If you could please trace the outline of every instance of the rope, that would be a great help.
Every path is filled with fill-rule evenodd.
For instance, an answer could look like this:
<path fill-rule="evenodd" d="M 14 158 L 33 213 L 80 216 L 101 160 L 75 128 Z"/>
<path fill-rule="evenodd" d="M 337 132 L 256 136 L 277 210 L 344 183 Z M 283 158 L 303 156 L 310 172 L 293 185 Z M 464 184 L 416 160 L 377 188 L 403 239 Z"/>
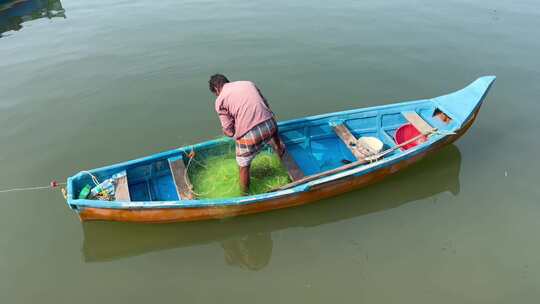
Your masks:
<path fill-rule="evenodd" d="M 91 176 L 93 183 L 94 181 L 95 186 L 98 186 L 100 183 L 96 176 L 91 173 L 91 172 L 85 170 L 80 172 L 85 173 Z"/>
<path fill-rule="evenodd" d="M 61 183 L 55 183 L 54 186 L 52 184 L 47 186 L 37 186 L 27 187 L 15 188 L 0 190 L 0 193 L 16 192 L 21 191 L 31 191 L 36 190 L 53 189 L 57 187 L 55 186 L 62 185 L 66 185 L 65 181 Z"/>
<path fill-rule="evenodd" d="M 68 183 L 64 182 L 57 182 L 56 180 L 52 180 L 48 186 L 36 186 L 22 187 L 6 189 L 0 190 L 0 194 L 5 193 L 14 192 L 18 192 L 31 191 L 38 190 L 53 189 L 58 187 L 59 186 L 64 186 Z M 93 182 L 96 186 L 100 184 L 99 181 L 95 175 L 88 171 L 82 171 L 82 172 L 91 176 Z"/>
<path fill-rule="evenodd" d="M 189 178 L 188 173 L 191 167 L 192 161 L 205 168 L 207 168 L 203 163 L 198 161 L 195 159 L 196 155 L 194 149 L 194 147 L 191 147 L 191 152 L 187 155 L 189 160 L 188 161 L 185 172 L 184 173 L 184 179 L 188 185 L 188 190 L 193 196 L 198 197 L 204 196 L 210 193 L 214 190 L 215 186 L 211 189 L 208 191 L 204 193 L 199 193 L 195 191 L 193 185 L 189 182 Z"/>
<path fill-rule="evenodd" d="M 437 130 L 432 133 L 435 134 L 436 134 L 444 136 L 449 135 L 454 135 L 457 133 L 453 131 L 451 131 Z"/>

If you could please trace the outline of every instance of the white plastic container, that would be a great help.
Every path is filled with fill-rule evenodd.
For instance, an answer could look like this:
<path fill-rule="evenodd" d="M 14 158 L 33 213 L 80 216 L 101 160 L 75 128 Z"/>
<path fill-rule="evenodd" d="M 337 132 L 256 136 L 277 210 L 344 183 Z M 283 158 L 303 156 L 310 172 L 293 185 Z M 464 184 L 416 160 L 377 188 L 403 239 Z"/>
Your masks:
<path fill-rule="evenodd" d="M 380 153 L 382 150 L 384 145 L 382 141 L 375 137 L 371 137 L 367 136 L 365 137 L 361 137 L 358 139 L 358 143 L 367 146 L 373 153 L 374 154 Z"/>

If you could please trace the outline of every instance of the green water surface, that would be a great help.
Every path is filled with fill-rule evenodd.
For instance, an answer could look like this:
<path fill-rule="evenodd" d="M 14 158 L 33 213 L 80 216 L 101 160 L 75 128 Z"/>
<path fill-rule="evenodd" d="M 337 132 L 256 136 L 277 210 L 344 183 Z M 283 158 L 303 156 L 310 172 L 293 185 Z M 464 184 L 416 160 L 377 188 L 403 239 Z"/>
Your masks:
<path fill-rule="evenodd" d="M 412 303 L 538 303 L 540 296 L 540 228 L 539 145 L 540 121 L 540 2 L 531 0 L 365 1 L 239 1 L 51 0 L 53 13 L 41 9 L 26 18 L 7 17 L 7 7 L 0 5 L 0 104 L 0 188 L 47 185 L 51 179 L 62 179 L 79 171 L 138 157 L 219 136 L 220 131 L 207 81 L 210 74 L 221 71 L 234 80 L 253 80 L 259 85 L 280 120 L 334 111 L 437 96 L 461 88 L 480 75 L 496 74 L 498 78 L 475 124 L 462 140 L 409 169 L 371 187 L 302 207 L 218 221 L 157 225 L 110 223 L 81 223 L 57 191 L 0 193 L 0 303 Z"/>

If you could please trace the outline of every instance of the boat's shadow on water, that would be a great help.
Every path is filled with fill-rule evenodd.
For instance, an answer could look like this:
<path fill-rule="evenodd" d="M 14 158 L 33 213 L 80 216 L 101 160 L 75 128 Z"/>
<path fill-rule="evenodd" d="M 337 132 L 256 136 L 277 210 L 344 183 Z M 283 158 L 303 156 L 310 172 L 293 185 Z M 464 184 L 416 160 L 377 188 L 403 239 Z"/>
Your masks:
<path fill-rule="evenodd" d="M 270 261 L 273 245 L 271 233 L 291 227 L 310 227 L 352 218 L 397 207 L 409 202 L 430 197 L 440 193 L 448 191 L 455 195 L 460 192 L 459 175 L 461 160 L 461 154 L 456 146 L 450 145 L 439 152 L 378 184 L 334 198 L 303 206 L 254 215 L 228 219 L 200 222 L 152 225 L 104 222 L 83 222 L 84 240 L 82 251 L 86 262 L 104 261 L 133 256 L 160 250 L 219 242 L 224 250 L 225 260 L 228 264 L 254 270 L 262 269 Z"/>

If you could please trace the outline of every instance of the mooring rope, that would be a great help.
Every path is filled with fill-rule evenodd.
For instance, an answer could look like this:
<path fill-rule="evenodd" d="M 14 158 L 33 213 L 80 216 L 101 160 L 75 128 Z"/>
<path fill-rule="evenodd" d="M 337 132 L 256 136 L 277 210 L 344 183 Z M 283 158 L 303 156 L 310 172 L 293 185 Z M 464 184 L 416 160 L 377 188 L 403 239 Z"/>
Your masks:
<path fill-rule="evenodd" d="M 0 193 L 16 192 L 25 191 L 44 190 L 47 189 L 53 189 L 57 187 L 62 185 L 66 185 L 66 183 L 64 182 L 59 183 L 55 181 L 52 181 L 49 185 L 45 186 L 33 186 L 27 187 L 13 188 L 0 190 Z"/>
<path fill-rule="evenodd" d="M 48 189 L 52 190 L 60 186 L 64 186 L 68 184 L 65 182 L 57 182 L 56 180 L 52 180 L 47 186 L 33 186 L 21 187 L 5 189 L 0 190 L 0 194 L 4 193 L 15 192 L 23 192 L 28 191 L 43 190 Z M 88 171 L 85 170 L 80 172 L 87 174 L 91 177 L 92 181 L 96 186 L 100 184 L 100 183 L 96 176 L 95 175 Z M 65 193 L 65 189 L 63 187 L 62 189 L 63 193 Z"/>

